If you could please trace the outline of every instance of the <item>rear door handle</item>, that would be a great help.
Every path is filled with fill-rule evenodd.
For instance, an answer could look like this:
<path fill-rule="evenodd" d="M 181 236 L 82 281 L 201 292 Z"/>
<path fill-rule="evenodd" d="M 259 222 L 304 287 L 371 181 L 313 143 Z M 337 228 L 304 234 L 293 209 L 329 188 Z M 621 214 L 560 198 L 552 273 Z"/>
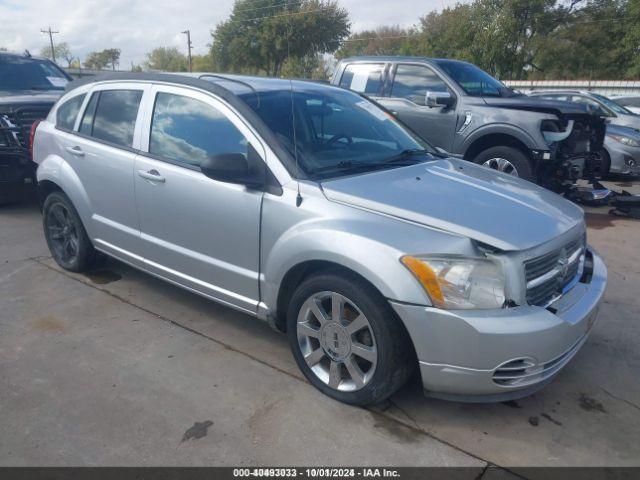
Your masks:
<path fill-rule="evenodd" d="M 79 146 L 77 146 L 69 147 L 69 146 L 65 148 L 68 152 L 76 156 L 84 156 L 84 152 L 82 150 Z"/>
<path fill-rule="evenodd" d="M 137 172 L 140 177 L 153 182 L 164 183 L 165 179 L 157 170 L 153 169 L 152 170 L 146 171 L 142 170 L 138 170 Z"/>

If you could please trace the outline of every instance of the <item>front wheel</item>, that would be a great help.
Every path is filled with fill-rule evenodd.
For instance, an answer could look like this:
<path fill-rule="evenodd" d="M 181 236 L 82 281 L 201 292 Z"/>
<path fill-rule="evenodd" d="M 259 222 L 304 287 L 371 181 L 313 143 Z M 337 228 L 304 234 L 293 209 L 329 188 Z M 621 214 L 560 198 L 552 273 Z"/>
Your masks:
<path fill-rule="evenodd" d="M 302 282 L 293 294 L 287 316 L 288 336 L 295 360 L 305 376 L 314 386 L 327 395 L 342 402 L 357 405 L 366 405 L 379 403 L 397 391 L 407 380 L 411 372 L 410 341 L 404 328 L 386 300 L 371 286 L 359 277 L 345 272 L 329 271 L 309 278 Z"/>
<path fill-rule="evenodd" d="M 521 151 L 515 148 L 506 146 L 498 146 L 486 149 L 476 156 L 473 160 L 474 163 L 514 176 L 530 181 L 535 181 L 531 160 Z"/>

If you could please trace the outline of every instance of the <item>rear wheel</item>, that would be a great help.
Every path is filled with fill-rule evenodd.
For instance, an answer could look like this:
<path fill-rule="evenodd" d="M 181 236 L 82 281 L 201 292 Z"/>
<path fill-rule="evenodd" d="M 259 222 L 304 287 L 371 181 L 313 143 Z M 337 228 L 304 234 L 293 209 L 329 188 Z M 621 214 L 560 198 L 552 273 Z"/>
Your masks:
<path fill-rule="evenodd" d="M 347 273 L 329 271 L 306 279 L 298 286 L 291 300 L 287 317 L 288 336 L 295 360 L 305 376 L 314 386 L 327 395 L 342 402 L 357 405 L 365 405 L 378 403 L 390 396 L 405 383 L 411 372 L 411 345 L 406 332 L 386 300 L 372 287 L 359 277 Z"/>
<path fill-rule="evenodd" d="M 486 149 L 476 156 L 473 162 L 504 173 L 531 181 L 535 181 L 531 160 L 521 151 L 515 148 L 506 146 L 497 146 Z"/>
<path fill-rule="evenodd" d="M 93 264 L 98 256 L 90 241 L 79 216 L 68 197 L 61 192 L 56 191 L 49 194 L 46 198 L 43 205 L 43 224 L 45 236 L 49 249 L 55 261 L 64 269 L 76 272 L 83 271 Z"/>

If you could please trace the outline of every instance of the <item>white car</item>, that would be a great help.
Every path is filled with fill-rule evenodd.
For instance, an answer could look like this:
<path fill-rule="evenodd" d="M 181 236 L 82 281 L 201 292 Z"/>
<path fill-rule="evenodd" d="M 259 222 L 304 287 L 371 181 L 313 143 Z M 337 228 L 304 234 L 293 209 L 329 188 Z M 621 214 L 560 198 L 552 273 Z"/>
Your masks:
<path fill-rule="evenodd" d="M 624 95 L 612 97 L 615 102 L 636 114 L 640 114 L 640 94 L 635 94 L 633 95 Z"/>

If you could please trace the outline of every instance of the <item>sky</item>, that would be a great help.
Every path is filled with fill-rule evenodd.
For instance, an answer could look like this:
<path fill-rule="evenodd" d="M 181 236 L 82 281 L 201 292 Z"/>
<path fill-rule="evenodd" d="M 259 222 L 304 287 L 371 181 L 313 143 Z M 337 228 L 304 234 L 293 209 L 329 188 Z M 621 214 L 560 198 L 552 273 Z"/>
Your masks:
<path fill-rule="evenodd" d="M 83 60 L 88 52 L 111 48 L 121 48 L 120 69 L 129 69 L 132 63 L 139 64 L 145 60 L 145 54 L 157 46 L 174 46 L 186 51 L 186 35 L 179 33 L 189 28 L 195 55 L 205 53 L 211 40 L 210 30 L 229 16 L 235 0 L 0 0 L 0 46 L 12 51 L 23 52 L 26 48 L 33 54 L 38 54 L 43 46 L 49 45 L 48 35 L 41 33 L 41 29 L 51 28 L 59 33 L 54 35 L 54 43 L 67 42 L 75 55 Z M 453 5 L 460 0 L 338 0 L 350 13 L 353 32 L 385 25 L 411 26 L 417 23 L 419 17 L 431 11 Z M 281 0 L 285 3 L 293 0 Z"/>

